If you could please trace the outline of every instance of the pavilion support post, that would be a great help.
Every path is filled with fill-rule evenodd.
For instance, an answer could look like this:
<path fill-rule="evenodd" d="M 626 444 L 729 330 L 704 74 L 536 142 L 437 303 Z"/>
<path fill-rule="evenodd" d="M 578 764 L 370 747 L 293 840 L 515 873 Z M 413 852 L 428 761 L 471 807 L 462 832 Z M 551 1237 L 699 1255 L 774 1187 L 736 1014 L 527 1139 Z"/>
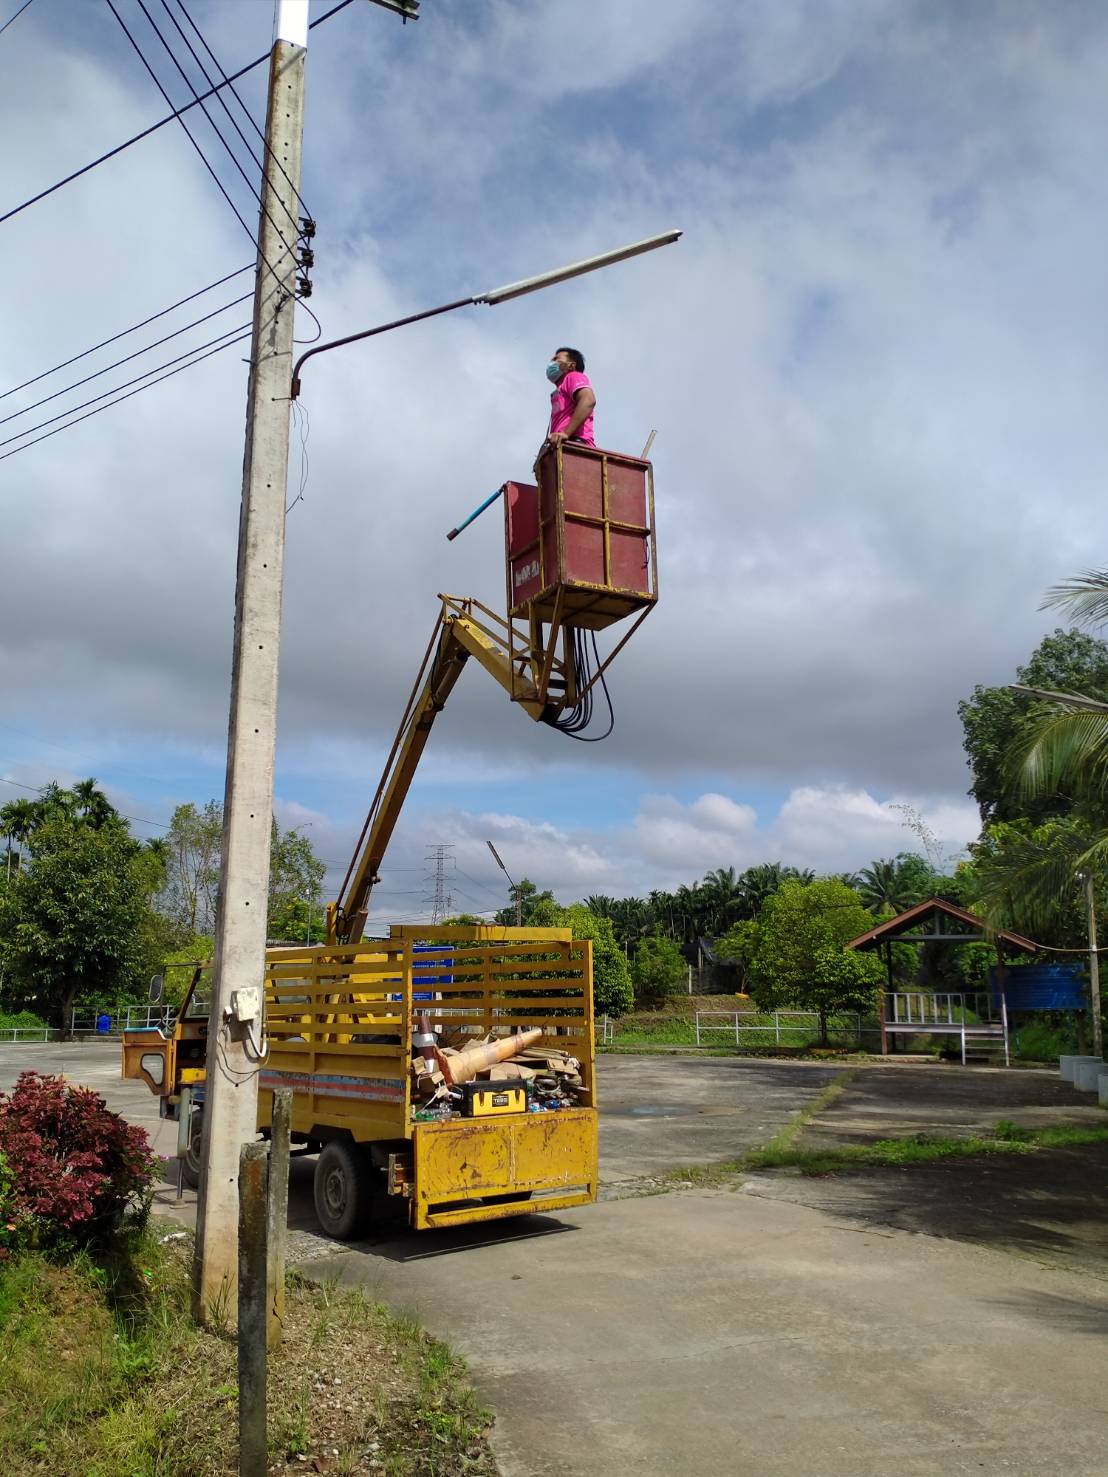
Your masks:
<path fill-rule="evenodd" d="M 882 1056 L 887 1056 L 889 1052 L 889 1043 L 886 1025 L 887 1015 L 888 998 L 893 992 L 894 985 L 891 949 L 891 941 L 886 940 L 884 949 L 887 980 L 887 993 L 882 995 L 880 1010 L 880 1029 L 881 1051 Z"/>

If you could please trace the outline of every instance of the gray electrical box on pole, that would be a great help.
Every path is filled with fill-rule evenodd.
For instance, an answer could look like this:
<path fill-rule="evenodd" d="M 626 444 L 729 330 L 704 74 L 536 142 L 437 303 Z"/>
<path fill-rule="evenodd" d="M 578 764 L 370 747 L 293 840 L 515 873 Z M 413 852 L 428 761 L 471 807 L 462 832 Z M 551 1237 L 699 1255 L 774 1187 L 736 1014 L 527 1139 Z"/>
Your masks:
<path fill-rule="evenodd" d="M 277 0 L 269 80 L 239 540 L 228 752 L 213 997 L 209 1026 L 194 1284 L 195 1314 L 203 1321 L 216 1308 L 234 1324 L 237 1306 L 239 1156 L 241 1145 L 256 1137 L 258 1082 L 264 1048 L 264 982 L 276 726 L 294 318 L 300 246 L 299 200 L 309 0 Z"/>

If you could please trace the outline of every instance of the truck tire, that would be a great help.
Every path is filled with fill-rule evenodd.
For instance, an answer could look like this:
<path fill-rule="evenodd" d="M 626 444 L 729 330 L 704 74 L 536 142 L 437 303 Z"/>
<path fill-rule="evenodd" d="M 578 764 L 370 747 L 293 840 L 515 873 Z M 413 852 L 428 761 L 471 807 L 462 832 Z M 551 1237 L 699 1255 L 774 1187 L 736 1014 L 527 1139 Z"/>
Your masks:
<path fill-rule="evenodd" d="M 367 1154 L 350 1140 L 331 1140 L 324 1147 L 317 1160 L 314 1177 L 314 1199 L 317 1216 L 326 1235 L 339 1240 L 349 1240 L 365 1233 L 370 1223 L 375 1175 Z"/>
<path fill-rule="evenodd" d="M 203 1126 L 203 1112 L 201 1108 L 192 1112 L 190 1120 L 186 1152 L 182 1162 L 183 1181 L 190 1189 L 197 1190 L 199 1185 L 201 1162 L 201 1149 Z"/>

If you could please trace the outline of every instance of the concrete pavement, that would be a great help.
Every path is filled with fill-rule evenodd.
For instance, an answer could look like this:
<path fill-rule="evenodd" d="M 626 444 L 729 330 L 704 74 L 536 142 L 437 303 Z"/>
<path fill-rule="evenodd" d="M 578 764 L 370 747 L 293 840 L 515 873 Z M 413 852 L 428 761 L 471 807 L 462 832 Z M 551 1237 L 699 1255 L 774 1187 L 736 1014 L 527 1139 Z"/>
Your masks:
<path fill-rule="evenodd" d="M 365 1286 L 394 1309 L 407 1308 L 467 1357 L 482 1394 L 497 1413 L 494 1442 L 504 1477 L 605 1477 L 632 1470 L 644 1477 L 738 1474 L 747 1477 L 934 1477 L 956 1473 L 1103 1477 L 1108 1436 L 1103 1364 L 1108 1325 L 1108 1286 L 995 1252 L 932 1238 L 871 1229 L 808 1207 L 738 1192 L 687 1192 L 610 1202 L 587 1210 L 421 1239 L 408 1236 L 364 1250 L 344 1250 L 304 1264 L 308 1274 Z"/>

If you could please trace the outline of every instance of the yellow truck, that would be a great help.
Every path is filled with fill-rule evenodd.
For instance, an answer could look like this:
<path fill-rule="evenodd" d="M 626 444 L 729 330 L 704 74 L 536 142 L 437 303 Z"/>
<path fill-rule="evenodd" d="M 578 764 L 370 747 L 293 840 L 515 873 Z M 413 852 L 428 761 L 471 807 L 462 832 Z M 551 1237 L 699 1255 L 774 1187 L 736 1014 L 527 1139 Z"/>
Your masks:
<path fill-rule="evenodd" d="M 591 945 L 562 929 L 393 927 L 386 939 L 363 937 L 373 888 L 431 728 L 471 656 L 530 718 L 582 738 L 609 665 L 657 599 L 652 470 L 649 461 L 570 443 L 547 450 L 536 465 L 537 485 L 504 484 L 507 618 L 474 599 L 442 595 L 436 625 L 338 897 L 327 909 L 327 942 L 314 947 L 270 948 L 265 964 L 264 1039 L 254 1043 L 259 1090 L 258 1129 L 269 1132 L 274 1090 L 292 1088 L 294 1144 L 318 1155 L 314 1185 L 319 1220 L 328 1234 L 344 1240 L 367 1231 L 378 1192 L 404 1198 L 412 1226 L 422 1229 L 580 1205 L 596 1197 L 597 1145 Z M 489 1093 L 463 1112 L 427 1109 L 413 1093 L 413 1031 L 421 1014 L 439 1036 L 461 1042 L 540 1028 L 539 1047 L 576 1057 L 581 1071 L 568 1096 L 536 1100 L 520 1089 Z M 211 1063 L 207 1060 L 211 974 L 198 965 L 172 1032 L 127 1032 L 123 1044 L 123 1076 L 144 1080 L 159 1097 L 162 1116 L 179 1121 L 183 1176 L 195 1186 L 200 1174 L 204 1088 Z M 603 660 L 597 651 L 596 633 L 631 615 L 637 618 Z"/>
<path fill-rule="evenodd" d="M 274 1090 L 293 1089 L 293 1143 L 318 1154 L 313 1185 L 317 1213 L 324 1231 L 340 1240 L 367 1234 L 381 1194 L 403 1197 L 411 1226 L 420 1229 L 576 1206 L 596 1199 L 597 1168 L 591 946 L 561 929 L 395 927 L 389 940 L 269 950 L 266 967 L 266 1042 L 259 1042 L 259 1129 L 269 1131 Z M 480 1038 L 540 1026 L 541 1043 L 579 1059 L 581 1086 L 573 1090 L 579 1106 L 554 1110 L 510 1104 L 485 1116 L 435 1118 L 412 1094 L 413 1021 L 425 1015 L 436 1032 Z M 163 1117 L 187 1119 L 186 1180 L 198 1180 L 209 1005 L 203 974 L 198 970 L 170 1036 L 154 1030 L 125 1033 L 124 1076 L 143 1079 L 161 1098 Z"/>

